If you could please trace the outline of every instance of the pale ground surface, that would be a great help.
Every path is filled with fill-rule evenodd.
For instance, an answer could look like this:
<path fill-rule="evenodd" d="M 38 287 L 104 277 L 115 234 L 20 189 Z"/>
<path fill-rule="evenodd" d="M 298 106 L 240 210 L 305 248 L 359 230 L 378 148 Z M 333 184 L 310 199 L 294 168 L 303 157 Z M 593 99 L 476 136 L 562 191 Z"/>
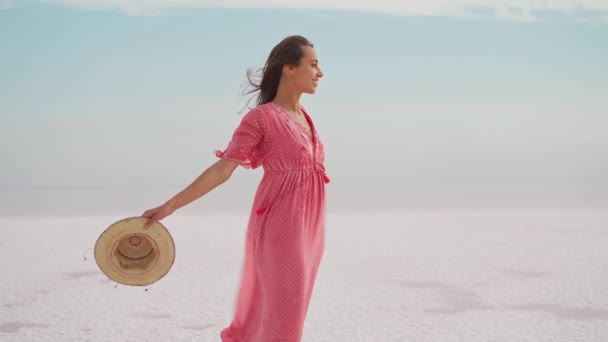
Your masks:
<path fill-rule="evenodd" d="M 423 342 L 452 341 L 608 341 L 608 211 L 436 211 L 328 213 L 326 249 L 305 326 L 304 342 L 367 341 L 400 341 Z M 109 216 L 0 218 L 3 234 L 0 244 L 0 341 L 219 341 L 219 331 L 230 322 L 240 268 L 247 216 L 230 214 L 193 216 L 182 214 L 171 216 L 163 221 L 173 234 L 176 245 L 176 261 L 170 273 L 146 291 L 141 287 L 115 286 L 99 271 L 90 250 L 85 261 L 83 255 L 105 228 L 122 217 Z"/>

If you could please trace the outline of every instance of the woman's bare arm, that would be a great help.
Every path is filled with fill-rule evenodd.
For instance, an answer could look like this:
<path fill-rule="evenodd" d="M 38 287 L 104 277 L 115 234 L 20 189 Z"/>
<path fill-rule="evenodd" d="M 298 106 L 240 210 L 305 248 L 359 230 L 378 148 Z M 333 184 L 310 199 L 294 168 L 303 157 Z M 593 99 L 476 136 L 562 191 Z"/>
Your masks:
<path fill-rule="evenodd" d="M 234 170 L 238 165 L 238 163 L 230 160 L 221 159 L 207 169 L 187 187 L 169 200 L 167 202 L 170 208 L 174 211 L 198 199 L 225 182 L 230 178 Z"/>
<path fill-rule="evenodd" d="M 144 227 L 147 228 L 155 222 L 160 220 L 167 216 L 171 215 L 174 211 L 198 199 L 225 182 L 230 178 L 232 174 L 240 163 L 225 159 L 221 159 L 208 168 L 187 187 L 160 206 L 146 211 L 142 216 L 149 218 Z"/>

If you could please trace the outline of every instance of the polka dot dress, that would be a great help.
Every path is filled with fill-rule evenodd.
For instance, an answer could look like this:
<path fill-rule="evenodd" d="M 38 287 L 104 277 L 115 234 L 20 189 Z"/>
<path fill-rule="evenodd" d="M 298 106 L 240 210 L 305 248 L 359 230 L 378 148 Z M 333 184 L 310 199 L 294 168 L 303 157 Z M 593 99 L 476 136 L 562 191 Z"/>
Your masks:
<path fill-rule="evenodd" d="M 251 211 L 246 235 L 245 252 L 239 290 L 235 305 L 235 314 L 230 326 L 221 331 L 222 342 L 300 342 L 303 331 L 303 327 L 324 248 L 325 210 L 325 186 L 330 180 L 325 173 L 324 163 L 324 148 L 310 117 L 304 108 L 300 107 L 312 131 L 312 137 L 306 128 L 282 107 L 273 103 L 267 103 L 253 109 L 244 115 L 225 151 L 214 151 L 217 157 L 237 161 L 245 168 L 252 169 L 263 166 L 264 174 L 257 190 Z"/>

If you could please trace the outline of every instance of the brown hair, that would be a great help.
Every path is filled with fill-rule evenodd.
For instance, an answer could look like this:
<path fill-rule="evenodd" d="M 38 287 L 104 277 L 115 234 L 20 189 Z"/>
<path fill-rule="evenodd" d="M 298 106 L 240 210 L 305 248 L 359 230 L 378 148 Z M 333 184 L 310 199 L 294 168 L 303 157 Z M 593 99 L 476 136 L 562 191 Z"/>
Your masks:
<path fill-rule="evenodd" d="M 293 35 L 285 38 L 272 49 L 263 68 L 258 70 L 258 74 L 260 71 L 262 76 L 253 74 L 251 68 L 247 70 L 247 79 L 252 89 L 244 92 L 245 95 L 260 91 L 257 97 L 256 105 L 261 105 L 272 101 L 276 95 L 282 73 L 282 69 L 284 65 L 299 65 L 304 54 L 302 47 L 305 46 L 315 47 L 309 40 L 302 36 L 297 35 Z M 252 100 L 250 99 L 247 104 Z"/>

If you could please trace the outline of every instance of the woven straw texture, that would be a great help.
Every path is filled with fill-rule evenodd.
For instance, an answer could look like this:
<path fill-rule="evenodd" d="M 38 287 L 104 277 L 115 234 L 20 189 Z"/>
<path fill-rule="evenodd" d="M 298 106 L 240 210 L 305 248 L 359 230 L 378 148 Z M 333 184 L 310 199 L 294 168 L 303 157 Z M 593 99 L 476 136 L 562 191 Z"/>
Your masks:
<path fill-rule="evenodd" d="M 124 285 L 143 286 L 151 284 L 159 280 L 169 272 L 175 260 L 175 246 L 173 238 L 165 226 L 158 222 L 147 229 L 142 228 L 148 218 L 142 217 L 130 217 L 118 221 L 109 226 L 99 237 L 95 245 L 95 258 L 100 270 L 111 279 Z"/>

